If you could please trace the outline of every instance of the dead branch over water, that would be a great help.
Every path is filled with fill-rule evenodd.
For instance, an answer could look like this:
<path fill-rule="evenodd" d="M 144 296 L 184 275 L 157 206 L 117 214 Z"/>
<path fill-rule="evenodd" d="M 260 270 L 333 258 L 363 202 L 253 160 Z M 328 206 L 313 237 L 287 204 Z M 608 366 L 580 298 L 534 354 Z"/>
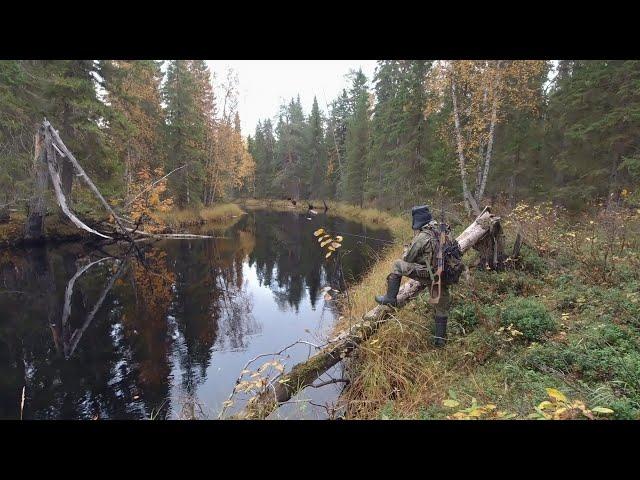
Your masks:
<path fill-rule="evenodd" d="M 78 228 L 105 239 L 125 240 L 132 243 L 139 237 L 179 239 L 212 238 L 206 235 L 184 234 L 159 234 L 143 231 L 137 224 L 134 229 L 124 225 L 133 222 L 116 213 L 84 170 L 73 154 L 66 146 L 53 126 L 45 119 L 36 134 L 34 166 L 35 182 L 35 187 L 30 203 L 29 215 L 25 226 L 25 238 L 30 239 L 42 238 L 44 231 L 44 220 L 46 211 L 45 198 L 48 177 L 50 179 L 55 193 L 56 200 L 63 212 Z M 64 193 L 60 176 L 61 166 L 57 157 L 68 159 L 76 173 L 86 184 L 108 213 L 114 224 L 114 233 L 110 235 L 97 231 L 78 218 L 71 209 Z M 164 178 L 178 170 L 168 173 Z"/>

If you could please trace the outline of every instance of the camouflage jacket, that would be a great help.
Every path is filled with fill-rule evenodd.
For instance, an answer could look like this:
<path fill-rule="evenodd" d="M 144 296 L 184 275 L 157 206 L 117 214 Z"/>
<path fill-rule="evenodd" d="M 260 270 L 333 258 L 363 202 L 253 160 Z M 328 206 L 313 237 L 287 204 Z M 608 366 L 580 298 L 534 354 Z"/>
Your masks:
<path fill-rule="evenodd" d="M 411 243 L 403 257 L 403 260 L 410 263 L 416 263 L 429 266 L 432 266 L 432 258 L 435 249 L 434 232 L 433 228 L 437 228 L 438 223 L 435 221 L 431 221 L 430 223 L 423 226 L 418 234 L 413 239 Z"/>

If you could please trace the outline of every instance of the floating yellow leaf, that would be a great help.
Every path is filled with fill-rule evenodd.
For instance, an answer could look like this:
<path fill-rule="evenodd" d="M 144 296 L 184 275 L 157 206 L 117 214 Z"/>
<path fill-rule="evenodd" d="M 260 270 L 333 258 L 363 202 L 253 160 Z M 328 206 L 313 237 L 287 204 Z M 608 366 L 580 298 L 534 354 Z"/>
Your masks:
<path fill-rule="evenodd" d="M 333 252 L 329 251 L 331 252 L 328 252 L 325 256 L 325 258 L 329 258 Z"/>
<path fill-rule="evenodd" d="M 329 239 L 327 240 L 326 240 L 322 242 L 321 242 L 320 246 L 321 244 L 321 247 L 323 247 L 331 242 L 331 240 Z"/>
<path fill-rule="evenodd" d="M 332 241 L 331 246 L 336 249 L 341 247 L 341 244 L 337 242 L 333 242 Z"/>
<path fill-rule="evenodd" d="M 566 402 L 567 400 L 566 396 L 563 393 L 556 389 L 552 388 L 546 388 L 546 390 L 549 396 L 556 401 Z"/>
<path fill-rule="evenodd" d="M 321 228 L 319 229 L 315 231 L 314 231 L 313 235 L 317 237 L 317 236 L 321 235 L 325 232 L 323 228 Z"/>
<path fill-rule="evenodd" d="M 338 242 L 342 242 L 343 241 L 343 237 L 339 235 L 337 237 L 336 235 L 336 239 Z"/>
<path fill-rule="evenodd" d="M 328 250 L 333 251 L 337 250 L 332 246 L 328 246 L 328 248 L 327 246 Z"/>

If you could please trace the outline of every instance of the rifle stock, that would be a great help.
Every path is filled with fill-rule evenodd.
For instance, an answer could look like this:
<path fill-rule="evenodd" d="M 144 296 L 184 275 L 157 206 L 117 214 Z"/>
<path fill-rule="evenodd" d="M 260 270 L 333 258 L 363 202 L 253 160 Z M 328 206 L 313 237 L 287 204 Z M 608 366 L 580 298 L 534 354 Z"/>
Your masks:
<path fill-rule="evenodd" d="M 434 304 L 438 304 L 441 296 L 442 282 L 442 276 L 444 268 L 444 260 L 443 258 L 444 248 L 446 241 L 446 225 L 444 221 L 444 210 L 442 211 L 442 218 L 439 227 L 439 242 L 437 256 L 437 269 L 432 282 L 430 293 L 429 303 Z"/>

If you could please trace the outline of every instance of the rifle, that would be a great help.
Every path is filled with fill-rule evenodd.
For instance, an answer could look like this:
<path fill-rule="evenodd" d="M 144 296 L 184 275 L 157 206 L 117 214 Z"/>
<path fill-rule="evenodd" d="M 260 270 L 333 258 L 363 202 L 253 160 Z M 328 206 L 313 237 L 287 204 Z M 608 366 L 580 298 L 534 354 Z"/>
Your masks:
<path fill-rule="evenodd" d="M 430 304 L 438 304 L 440 300 L 442 284 L 442 277 L 444 269 L 444 248 L 446 241 L 446 225 L 444 221 L 444 208 L 441 215 L 441 221 L 439 225 L 439 243 L 437 255 L 437 268 L 432 282 L 429 301 Z"/>

